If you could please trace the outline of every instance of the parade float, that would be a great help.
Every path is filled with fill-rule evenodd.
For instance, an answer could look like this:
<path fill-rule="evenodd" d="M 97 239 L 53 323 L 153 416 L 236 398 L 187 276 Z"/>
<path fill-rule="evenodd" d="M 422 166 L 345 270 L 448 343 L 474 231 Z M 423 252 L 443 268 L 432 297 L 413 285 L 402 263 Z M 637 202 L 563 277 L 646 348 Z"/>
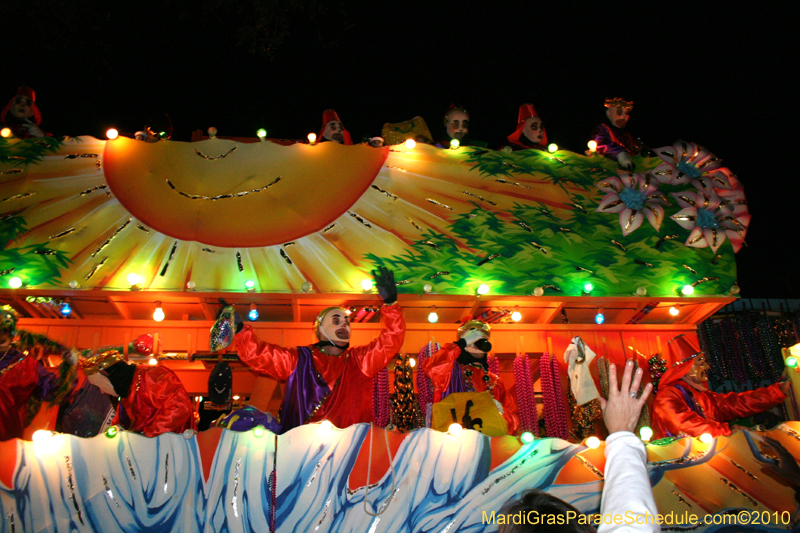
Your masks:
<path fill-rule="evenodd" d="M 223 358 L 233 364 L 233 393 L 266 411 L 277 412 L 282 387 L 237 363 L 235 350 L 210 354 L 208 334 L 222 299 L 239 309 L 262 339 L 286 346 L 312 342 L 311 323 L 321 310 L 335 304 L 351 309 L 355 345 L 376 336 L 378 299 L 369 280 L 376 265 L 393 269 L 407 324 L 399 365 L 410 369 L 408 354 L 421 355 L 428 343 L 452 341 L 458 322 L 469 315 L 492 322 L 492 365 L 518 395 L 524 436 L 489 437 L 469 429 L 455 435 L 424 428 L 403 432 L 383 429 L 390 421 L 376 408 L 378 426 L 309 424 L 278 436 L 258 428 L 244 432 L 217 429 L 149 438 L 112 428 L 90 439 L 50 432 L 30 441 L 0 442 L 0 502 L 3 532 L 52 530 L 267 531 L 495 531 L 482 518 L 527 488 L 543 488 L 589 514 L 598 512 L 605 465 L 602 441 L 583 438 L 596 429 L 569 419 L 569 380 L 564 353 L 577 335 L 598 354 L 590 375 L 601 387 L 601 365 L 633 358 L 656 378 L 669 340 L 682 333 L 697 346 L 697 325 L 737 297 L 735 253 L 743 245 L 750 219 L 742 183 L 709 150 L 681 140 L 648 158 L 634 157 L 635 171 L 623 171 L 610 159 L 560 150 L 497 151 L 469 146 L 441 149 L 411 142 L 379 148 L 322 143 L 239 142 L 213 137 L 193 143 L 46 137 L 32 140 L 0 139 L 0 228 L 4 246 L 0 254 L 0 301 L 20 312 L 19 327 L 83 351 L 124 344 L 142 333 L 156 334 L 153 356 L 140 362 L 174 369 L 200 410 L 205 407 L 210 367 Z M 800 458 L 800 423 L 789 421 L 774 428 L 735 432 L 731 437 L 667 439 L 647 445 L 650 476 L 660 513 L 676 517 L 664 530 L 715 531 L 732 525 L 725 517 L 752 512 L 752 530 L 786 530 L 796 526 L 794 493 L 765 473 L 760 438 L 769 434 Z M 32 428 L 52 429 L 55 415 L 43 407 Z M 705 523 L 689 523 L 689 515 L 711 518 Z"/>

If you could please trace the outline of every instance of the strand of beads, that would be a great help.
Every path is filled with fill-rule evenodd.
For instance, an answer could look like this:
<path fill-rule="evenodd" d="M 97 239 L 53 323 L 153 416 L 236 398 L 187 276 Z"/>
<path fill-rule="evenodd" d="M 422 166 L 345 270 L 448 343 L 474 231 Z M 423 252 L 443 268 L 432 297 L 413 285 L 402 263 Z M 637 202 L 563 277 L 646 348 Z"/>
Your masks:
<path fill-rule="evenodd" d="M 522 432 L 531 432 L 538 437 L 538 420 L 533 385 L 530 368 L 530 362 L 527 354 L 518 354 L 514 361 L 514 372 L 515 386 L 519 410 L 520 424 Z"/>
<path fill-rule="evenodd" d="M 427 405 L 433 403 L 433 389 L 431 381 L 422 369 L 424 361 L 440 350 L 442 346 L 437 342 L 429 342 L 419 352 L 417 362 L 418 360 L 416 380 L 418 399 L 421 413 L 427 413 Z"/>
<path fill-rule="evenodd" d="M 564 439 L 568 438 L 568 434 L 566 418 L 566 411 L 563 405 L 560 392 L 560 378 L 557 363 L 553 357 L 546 353 L 540 360 L 540 369 L 543 395 L 545 419 L 545 425 L 547 436 Z"/>
<path fill-rule="evenodd" d="M 556 429 L 558 437 L 566 440 L 569 436 L 569 431 L 567 413 L 563 399 L 564 395 L 561 386 L 561 372 L 556 355 L 551 355 L 551 377 L 553 381 L 553 390 L 555 394 Z"/>
<path fill-rule="evenodd" d="M 388 369 L 384 367 L 373 377 L 373 412 L 376 426 L 385 427 L 389 424 L 391 407 L 389 397 L 389 382 Z"/>

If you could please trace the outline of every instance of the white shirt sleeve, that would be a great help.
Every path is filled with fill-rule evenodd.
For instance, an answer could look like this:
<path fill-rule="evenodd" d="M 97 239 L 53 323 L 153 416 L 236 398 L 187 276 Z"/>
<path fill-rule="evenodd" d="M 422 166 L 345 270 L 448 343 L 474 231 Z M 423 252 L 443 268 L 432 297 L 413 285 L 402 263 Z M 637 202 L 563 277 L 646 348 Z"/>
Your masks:
<path fill-rule="evenodd" d="M 606 457 L 605 480 L 601 500 L 601 514 L 604 519 L 598 529 L 598 533 L 647 532 L 660 532 L 661 528 L 655 521 L 658 512 L 648 474 L 645 444 L 632 432 L 622 431 L 611 434 L 606 441 L 605 453 Z"/>

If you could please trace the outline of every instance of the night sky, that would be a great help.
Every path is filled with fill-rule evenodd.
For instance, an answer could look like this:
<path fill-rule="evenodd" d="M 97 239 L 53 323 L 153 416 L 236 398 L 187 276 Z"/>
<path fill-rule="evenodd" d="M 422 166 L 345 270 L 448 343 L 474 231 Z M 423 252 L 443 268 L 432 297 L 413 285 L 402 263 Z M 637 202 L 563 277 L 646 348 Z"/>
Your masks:
<path fill-rule="evenodd" d="M 424 116 L 435 137 L 441 135 L 442 114 L 452 102 L 467 108 L 471 115 L 470 135 L 495 147 L 515 129 L 518 105 L 533 102 L 544 121 L 550 141 L 583 152 L 593 126 L 604 118 L 603 98 L 619 96 L 636 102 L 628 128 L 654 149 L 681 139 L 704 145 L 722 159 L 743 182 L 753 218 L 745 247 L 738 255 L 739 281 L 744 297 L 800 298 L 797 262 L 799 175 L 796 155 L 797 89 L 790 80 L 798 65 L 797 12 L 746 3 L 740 10 L 720 1 L 711 7 L 668 2 L 629 4 L 548 2 L 438 3 L 217 0 L 115 3 L 77 0 L 63 4 L 36 0 L 3 7 L 7 58 L 0 84 L 0 99 L 10 98 L 19 84 L 35 88 L 45 130 L 58 135 L 92 135 L 102 138 L 106 128 L 113 125 L 125 133 L 140 130 L 148 118 L 167 112 L 175 123 L 175 140 L 189 140 L 192 130 L 217 127 L 220 135 L 251 136 L 262 126 L 272 138 L 304 138 L 308 132 L 319 130 L 322 110 L 334 107 L 355 139 L 379 134 L 383 124 Z M 661 232 L 680 229 L 668 219 Z"/>

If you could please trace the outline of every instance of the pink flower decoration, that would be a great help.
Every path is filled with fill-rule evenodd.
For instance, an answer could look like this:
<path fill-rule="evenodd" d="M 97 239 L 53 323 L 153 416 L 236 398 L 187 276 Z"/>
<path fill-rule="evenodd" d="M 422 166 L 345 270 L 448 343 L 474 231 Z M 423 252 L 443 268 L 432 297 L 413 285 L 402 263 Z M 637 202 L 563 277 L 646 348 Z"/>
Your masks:
<path fill-rule="evenodd" d="M 742 188 L 738 187 L 729 191 L 722 191 L 725 195 L 719 195 L 712 190 L 708 196 L 701 191 L 694 192 L 690 191 L 671 194 L 675 199 L 682 209 L 670 217 L 683 227 L 691 231 L 684 245 L 699 248 L 710 247 L 715 253 L 724 242 L 726 237 L 730 239 L 734 252 L 738 252 L 743 244 L 750 218 Z"/>
<path fill-rule="evenodd" d="M 661 148 L 654 150 L 663 162 L 651 172 L 660 182 L 675 185 L 690 183 L 707 195 L 716 189 L 732 189 L 731 180 L 736 178 L 728 168 L 722 166 L 722 160 L 706 149 L 696 144 L 678 140 L 674 145 Z"/>
<path fill-rule="evenodd" d="M 627 236 L 640 227 L 645 217 L 658 232 L 664 217 L 664 211 L 662 205 L 670 205 L 664 194 L 658 191 L 658 181 L 649 174 L 633 173 L 623 170 L 617 170 L 618 176 L 613 176 L 596 183 L 597 188 L 607 194 L 598 206 L 595 212 L 610 213 L 619 213 L 619 221 L 623 236 Z"/>

